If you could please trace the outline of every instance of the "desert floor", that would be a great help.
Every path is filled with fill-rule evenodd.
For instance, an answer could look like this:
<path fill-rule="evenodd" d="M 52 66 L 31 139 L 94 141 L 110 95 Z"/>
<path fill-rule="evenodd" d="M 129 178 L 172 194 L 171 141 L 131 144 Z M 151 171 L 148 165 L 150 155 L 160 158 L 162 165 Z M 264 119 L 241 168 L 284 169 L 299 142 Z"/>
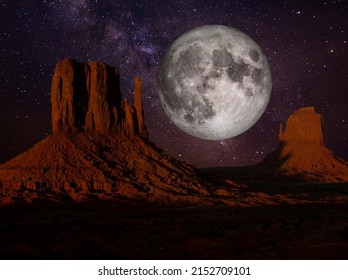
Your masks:
<path fill-rule="evenodd" d="M 7 259 L 348 259 L 348 203 L 310 203 L 295 205 L 270 205 L 247 207 L 217 205 L 211 206 L 195 206 L 167 207 L 121 201 L 108 202 L 102 201 L 85 202 L 17 204 L 0 207 L 0 259 Z M 347 192 L 340 188 L 331 191 L 340 196 L 348 196 Z M 322 195 L 321 191 L 308 188 L 308 195 Z M 271 194 L 270 188 L 266 191 Z"/>

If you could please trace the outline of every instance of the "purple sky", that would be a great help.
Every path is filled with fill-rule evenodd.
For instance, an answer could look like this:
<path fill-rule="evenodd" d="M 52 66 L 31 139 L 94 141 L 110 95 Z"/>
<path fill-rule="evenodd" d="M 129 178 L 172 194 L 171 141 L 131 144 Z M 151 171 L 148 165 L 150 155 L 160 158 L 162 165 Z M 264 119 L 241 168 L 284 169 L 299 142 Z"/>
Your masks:
<path fill-rule="evenodd" d="M 49 92 L 52 76 L 56 63 L 67 56 L 82 61 L 97 60 L 121 69 L 122 95 L 131 99 L 134 75 L 141 75 L 143 82 L 143 99 L 146 122 L 151 140 L 168 154 L 198 166 L 231 166 L 252 164 L 261 160 L 277 146 L 279 126 L 295 110 L 304 106 L 315 106 L 318 112 L 323 114 L 327 146 L 338 156 L 348 159 L 347 137 L 348 133 L 348 1 L 224 1 L 214 0 L 192 1 L 85 1 L 81 0 L 41 1 L 20 1 L 1 0 L 0 49 L 1 68 L 0 73 L 0 162 L 7 160 L 29 148 L 51 132 Z M 163 113 L 156 92 L 156 77 L 160 60 L 166 48 L 181 34 L 191 29 L 206 24 L 221 24 L 236 28 L 247 34 L 257 42 L 267 57 L 272 71 L 273 85 L 271 100 L 264 115 L 250 130 L 234 138 L 222 141 L 206 141 L 189 136 L 175 127 Z"/>

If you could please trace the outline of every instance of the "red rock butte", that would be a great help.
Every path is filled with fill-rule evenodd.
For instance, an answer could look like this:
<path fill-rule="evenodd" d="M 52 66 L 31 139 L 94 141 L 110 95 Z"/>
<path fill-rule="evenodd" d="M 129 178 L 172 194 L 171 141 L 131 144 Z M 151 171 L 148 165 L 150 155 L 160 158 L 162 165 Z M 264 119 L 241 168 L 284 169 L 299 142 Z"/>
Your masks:
<path fill-rule="evenodd" d="M 300 175 L 300 179 L 307 179 L 320 182 L 325 181 L 329 182 L 340 181 L 348 181 L 348 167 L 347 162 L 333 155 L 333 152 L 326 147 L 324 143 L 323 124 L 323 118 L 321 114 L 317 114 L 314 107 L 306 107 L 298 110 L 288 117 L 285 131 L 283 131 L 283 125 L 280 124 L 279 146 L 275 151 L 265 158 L 265 160 L 257 166 L 270 171 L 275 174 L 282 174 L 286 176 L 296 177 L 296 175 Z"/>
<path fill-rule="evenodd" d="M 52 114 L 52 134 L 29 150 L 0 166 L 0 205 L 17 201 L 64 200 L 84 200 L 92 197 L 100 199 L 138 199 L 157 202 L 210 203 L 210 191 L 206 183 L 198 178 L 194 167 L 167 156 L 148 139 L 141 99 L 142 84 L 139 77 L 135 77 L 134 98 L 134 106 L 121 97 L 118 70 L 103 63 L 95 62 L 81 63 L 71 59 L 65 59 L 57 64 L 53 77 L 51 94 Z"/>

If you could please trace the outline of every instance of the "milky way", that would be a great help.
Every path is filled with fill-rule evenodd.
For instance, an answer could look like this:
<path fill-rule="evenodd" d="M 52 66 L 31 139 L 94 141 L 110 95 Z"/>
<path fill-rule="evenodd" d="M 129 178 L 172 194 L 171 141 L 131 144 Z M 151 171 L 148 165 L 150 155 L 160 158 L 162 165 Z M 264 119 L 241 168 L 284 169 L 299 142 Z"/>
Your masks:
<path fill-rule="evenodd" d="M 348 5 L 346 1 L 169 1 L 85 1 L 81 0 L 41 1 L 1 1 L 0 50 L 1 67 L 0 74 L 0 161 L 4 161 L 27 149 L 50 133 L 50 105 L 49 101 L 50 85 L 55 64 L 66 56 L 83 61 L 98 60 L 120 69 L 122 77 L 122 92 L 125 97 L 132 99 L 133 77 L 140 74 L 143 81 L 143 98 L 146 122 L 151 140 L 169 154 L 198 166 L 216 166 L 252 164 L 261 160 L 277 146 L 279 123 L 286 121 L 287 116 L 300 107 L 313 106 L 324 115 L 326 143 L 338 156 L 348 159 L 347 137 L 348 133 L 348 16 Z M 247 34 L 259 44 L 268 59 L 272 71 L 273 85 L 271 100 L 262 118 L 249 130 L 240 136 L 222 141 L 208 141 L 190 137 L 175 127 L 163 113 L 156 92 L 156 77 L 160 60 L 166 49 L 181 34 L 191 29 L 206 24 L 221 24 L 236 28 Z"/>

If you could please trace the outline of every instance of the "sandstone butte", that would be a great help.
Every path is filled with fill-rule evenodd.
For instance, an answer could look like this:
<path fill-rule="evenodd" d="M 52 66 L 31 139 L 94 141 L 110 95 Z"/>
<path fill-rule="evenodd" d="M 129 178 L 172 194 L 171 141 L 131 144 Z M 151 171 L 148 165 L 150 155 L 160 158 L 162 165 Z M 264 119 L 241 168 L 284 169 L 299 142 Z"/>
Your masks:
<path fill-rule="evenodd" d="M 278 148 L 264 159 L 264 161 L 256 165 L 260 170 L 266 171 L 272 175 L 276 175 L 283 176 L 283 179 L 291 178 L 300 180 L 318 182 L 331 182 L 348 181 L 348 163 L 332 154 L 334 153 L 326 147 L 324 142 L 323 125 L 323 118 L 321 114 L 317 114 L 314 107 L 306 107 L 298 110 L 288 117 L 285 132 L 281 123 L 280 125 L 279 144 Z"/>
<path fill-rule="evenodd" d="M 210 186 L 198 178 L 194 167 L 167 156 L 148 139 L 141 99 L 141 81 L 139 77 L 135 77 L 134 106 L 121 97 L 119 71 L 105 64 L 97 62 L 81 63 L 71 59 L 65 59 L 57 64 L 52 81 L 51 95 L 52 113 L 52 134 L 29 150 L 0 166 L 0 204 L 24 201 L 67 200 L 84 200 L 93 197 L 99 199 L 130 199 L 162 202 L 195 203 L 210 203 L 212 190 Z"/>

